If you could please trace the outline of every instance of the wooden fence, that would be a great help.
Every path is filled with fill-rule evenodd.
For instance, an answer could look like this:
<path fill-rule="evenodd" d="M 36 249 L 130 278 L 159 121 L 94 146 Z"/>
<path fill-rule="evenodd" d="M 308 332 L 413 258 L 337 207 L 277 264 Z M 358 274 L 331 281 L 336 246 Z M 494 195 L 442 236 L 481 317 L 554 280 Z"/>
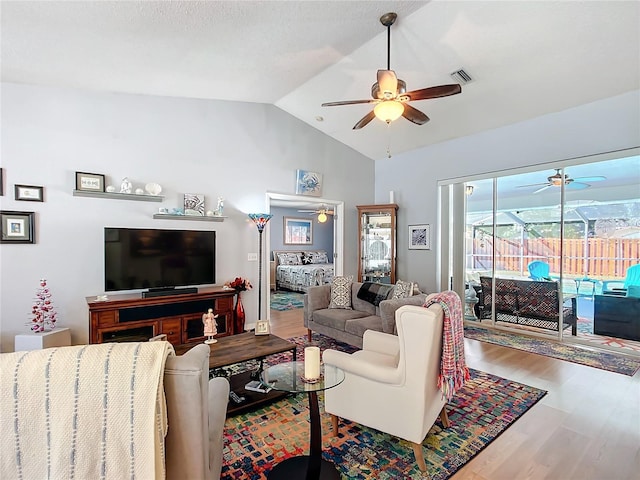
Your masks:
<path fill-rule="evenodd" d="M 526 239 L 523 244 L 513 240 L 498 238 L 496 242 L 496 253 L 495 270 L 514 272 L 528 276 L 527 266 L 531 261 L 540 260 L 549 263 L 551 274 L 559 275 L 561 258 L 565 276 L 578 277 L 586 276 L 602 279 L 623 279 L 629 266 L 640 263 L 640 239 L 614 239 L 590 238 L 586 242 L 582 239 L 564 239 L 564 255 L 561 256 L 561 240 L 554 238 L 542 238 Z M 491 270 L 494 266 L 492 261 L 493 237 L 487 236 L 482 239 L 478 238 L 473 240 L 470 263 L 467 267 L 473 270 Z"/>

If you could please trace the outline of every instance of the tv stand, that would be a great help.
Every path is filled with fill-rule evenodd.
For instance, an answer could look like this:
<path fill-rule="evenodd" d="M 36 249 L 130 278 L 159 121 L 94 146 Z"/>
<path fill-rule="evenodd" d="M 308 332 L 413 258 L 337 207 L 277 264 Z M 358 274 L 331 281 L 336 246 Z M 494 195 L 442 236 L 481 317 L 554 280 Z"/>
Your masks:
<path fill-rule="evenodd" d="M 187 294 L 198 293 L 198 289 L 195 287 L 181 288 L 177 289 L 174 287 L 169 287 L 165 288 L 152 288 L 147 291 L 142 292 L 142 298 L 151 298 L 160 296 L 177 295 L 182 295 Z"/>
<path fill-rule="evenodd" d="M 132 294 L 110 295 L 108 301 L 100 301 L 95 297 L 87 297 L 90 323 L 89 328 L 89 343 L 97 343 L 125 341 L 145 341 L 160 334 L 166 334 L 168 341 L 176 347 L 184 344 L 202 342 L 206 341 L 202 317 L 210 307 L 217 316 L 217 338 L 240 333 L 234 331 L 234 303 L 235 291 L 218 287 L 202 288 L 165 290 Z"/>

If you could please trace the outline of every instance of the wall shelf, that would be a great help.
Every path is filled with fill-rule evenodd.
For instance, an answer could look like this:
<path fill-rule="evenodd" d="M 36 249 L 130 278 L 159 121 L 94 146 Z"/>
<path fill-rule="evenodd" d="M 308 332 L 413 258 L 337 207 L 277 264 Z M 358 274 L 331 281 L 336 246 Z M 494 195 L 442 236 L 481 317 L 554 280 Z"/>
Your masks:
<path fill-rule="evenodd" d="M 202 221 L 215 222 L 222 222 L 229 217 L 221 216 L 203 216 L 189 215 L 185 215 L 163 214 L 157 213 L 153 215 L 153 219 L 174 220 Z"/>
<path fill-rule="evenodd" d="M 80 190 L 73 190 L 73 196 L 86 197 L 102 198 L 126 200 L 131 200 L 153 202 L 162 202 L 165 196 L 144 194 L 133 194 L 110 192 L 96 192 Z"/>

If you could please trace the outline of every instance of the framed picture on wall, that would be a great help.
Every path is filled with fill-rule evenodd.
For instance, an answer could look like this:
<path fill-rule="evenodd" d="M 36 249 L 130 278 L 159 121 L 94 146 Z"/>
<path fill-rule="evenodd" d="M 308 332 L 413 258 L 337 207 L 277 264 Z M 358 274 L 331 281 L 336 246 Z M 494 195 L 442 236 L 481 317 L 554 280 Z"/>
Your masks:
<path fill-rule="evenodd" d="M 409 249 L 431 250 L 430 239 L 430 224 L 423 224 L 421 225 L 409 225 Z"/>
<path fill-rule="evenodd" d="M 35 239 L 34 212 L 0 211 L 0 243 L 27 243 L 31 244 L 35 243 Z"/>
<path fill-rule="evenodd" d="M 76 172 L 76 190 L 99 192 L 105 192 L 105 175 L 101 174 L 82 172 Z"/>
<path fill-rule="evenodd" d="M 304 170 L 296 170 L 296 194 L 312 196 L 320 196 L 322 192 L 322 174 Z"/>
<path fill-rule="evenodd" d="M 43 193 L 45 188 L 41 186 L 15 185 L 15 200 L 30 201 L 43 202 L 44 200 Z"/>
<path fill-rule="evenodd" d="M 312 233 L 313 223 L 313 219 L 307 219 L 284 217 L 284 244 L 289 245 L 311 245 L 313 242 L 313 237 Z"/>

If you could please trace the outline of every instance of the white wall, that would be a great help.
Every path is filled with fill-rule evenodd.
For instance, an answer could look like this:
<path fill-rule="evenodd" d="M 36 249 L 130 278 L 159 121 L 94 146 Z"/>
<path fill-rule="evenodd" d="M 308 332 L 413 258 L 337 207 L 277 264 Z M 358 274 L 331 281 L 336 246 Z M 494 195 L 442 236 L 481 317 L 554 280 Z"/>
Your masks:
<path fill-rule="evenodd" d="M 388 203 L 390 189 L 395 191 L 395 201 L 399 204 L 398 219 L 398 279 L 417 281 L 428 292 L 437 291 L 437 250 L 408 250 L 407 224 L 431 224 L 432 245 L 437 242 L 437 182 L 442 180 L 564 160 L 571 158 L 640 146 L 640 90 L 629 93 L 505 127 L 442 143 L 376 162 L 375 189 L 376 203 Z M 418 128 L 429 129 L 427 124 Z"/>
<path fill-rule="evenodd" d="M 14 334 L 28 332 L 31 306 L 40 278 L 47 278 L 59 316 L 59 325 L 72 328 L 72 342 L 85 344 L 88 338 L 88 311 L 85 298 L 104 293 L 103 228 L 107 226 L 217 230 L 217 277 L 219 284 L 238 276 L 246 276 L 257 286 L 257 262 L 247 262 L 247 253 L 257 251 L 257 230 L 245 213 L 265 211 L 265 192 L 295 193 L 295 169 L 310 169 L 324 174 L 323 195 L 345 201 L 345 272 L 356 272 L 357 240 L 357 217 L 355 205 L 373 201 L 374 169 L 372 161 L 273 106 L 261 104 L 102 93 L 2 83 L 1 165 L 4 170 L 5 195 L 0 198 L 1 210 L 36 211 L 36 245 L 0 245 L 0 331 L 2 351 L 12 351 Z M 164 203 L 72 197 L 76 171 L 105 173 L 109 183 L 118 186 L 126 175 L 137 187 L 153 181 L 163 186 Z M 151 215 L 160 207 L 181 207 L 183 193 L 205 193 L 207 208 L 214 209 L 218 195 L 226 198 L 224 214 L 229 217 L 224 223 L 154 220 Z M 13 184 L 45 186 L 45 203 L 14 201 Z M 243 294 L 248 324 L 257 318 L 257 289 Z"/>

